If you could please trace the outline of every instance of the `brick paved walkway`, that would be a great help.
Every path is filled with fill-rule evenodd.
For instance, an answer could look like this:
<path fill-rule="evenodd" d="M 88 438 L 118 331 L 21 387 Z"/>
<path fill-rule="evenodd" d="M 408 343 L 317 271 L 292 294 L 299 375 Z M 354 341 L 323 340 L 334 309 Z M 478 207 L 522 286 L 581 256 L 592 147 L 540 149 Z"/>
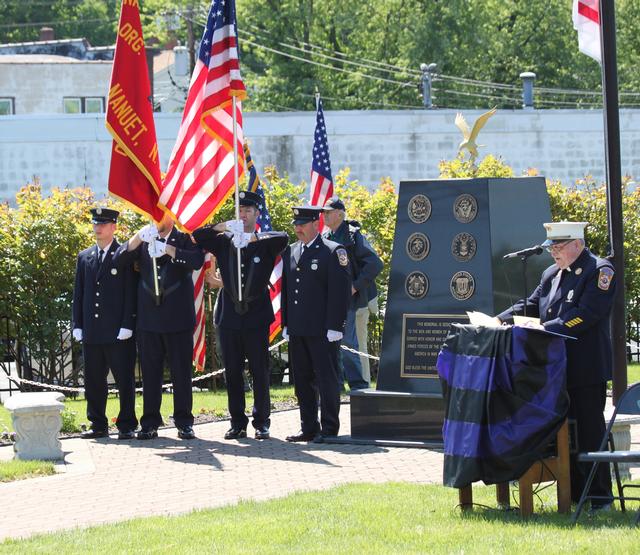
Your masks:
<path fill-rule="evenodd" d="M 175 429 L 160 430 L 160 438 L 150 441 L 117 441 L 114 437 L 97 440 L 67 439 L 62 442 L 66 457 L 56 476 L 0 484 L 0 539 L 26 536 L 36 533 L 100 524 L 144 516 L 181 514 L 195 509 L 227 505 L 243 500 L 261 500 L 284 496 L 295 491 L 324 489 L 350 482 L 369 482 L 404 481 L 418 483 L 441 483 L 443 458 L 441 453 L 424 449 L 332 444 L 289 444 L 283 438 L 299 428 L 298 410 L 272 414 L 272 440 L 260 442 L 250 438 L 237 441 L 225 441 L 222 437 L 229 425 L 228 421 L 196 425 L 197 441 L 180 441 L 175 436 Z M 341 405 L 341 433 L 349 434 L 349 405 Z M 632 449 L 640 449 L 640 424 L 632 427 Z M 0 460 L 13 457 L 12 447 L 1 447 Z M 640 468 L 632 468 L 632 477 L 640 478 Z"/>
<path fill-rule="evenodd" d="M 225 441 L 222 436 L 230 424 L 226 421 L 194 426 L 199 439 L 192 441 L 177 440 L 174 429 L 160 430 L 160 438 L 150 441 L 117 441 L 114 437 L 96 440 L 67 439 L 62 442 L 66 462 L 56 476 L 0 484 L 0 538 L 27 536 L 35 533 L 111 522 L 143 516 L 179 514 L 200 508 L 222 506 L 249 499 L 260 500 L 284 496 L 294 491 L 323 489 L 350 482 L 408 481 L 418 483 L 442 483 L 442 454 L 424 449 L 322 444 L 291 444 L 284 441 L 285 436 L 299 429 L 299 412 L 294 410 L 272 414 L 272 440 L 259 442 L 251 438 L 235 441 Z M 341 406 L 342 433 L 349 434 L 349 406 Z M 1 447 L 0 459 L 12 458 L 12 447 Z"/>

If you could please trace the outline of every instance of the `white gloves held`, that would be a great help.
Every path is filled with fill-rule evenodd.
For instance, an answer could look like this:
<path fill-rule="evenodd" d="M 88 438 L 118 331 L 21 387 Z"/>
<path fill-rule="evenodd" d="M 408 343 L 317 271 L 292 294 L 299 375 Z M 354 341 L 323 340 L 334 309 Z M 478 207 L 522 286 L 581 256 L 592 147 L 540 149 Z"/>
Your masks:
<path fill-rule="evenodd" d="M 338 331 L 332 330 L 328 330 L 327 333 L 327 338 L 329 342 L 333 342 L 340 341 L 343 337 L 343 333 Z"/>
<path fill-rule="evenodd" d="M 153 258 L 157 258 L 163 256 L 166 252 L 167 243 L 158 239 L 154 239 L 148 243 L 148 248 L 149 256 Z"/>
<path fill-rule="evenodd" d="M 153 224 L 148 224 L 140 229 L 137 234 L 141 241 L 149 243 L 158 236 L 158 232 L 157 227 Z"/>
<path fill-rule="evenodd" d="M 343 337 L 343 333 L 338 331 L 332 330 L 327 330 L 327 338 L 329 342 L 340 341 Z M 282 336 L 284 340 L 289 341 L 288 327 L 287 329 L 286 325 L 282 330 Z"/>
<path fill-rule="evenodd" d="M 228 231 L 232 232 L 232 242 L 234 246 L 238 249 L 246 247 L 249 243 L 251 239 L 252 233 L 244 233 L 244 223 L 240 220 L 231 220 L 224 223 Z"/>
<path fill-rule="evenodd" d="M 133 333 L 133 331 L 129 329 L 125 328 L 120 328 L 120 329 L 117 336 L 117 340 L 126 340 L 132 337 Z"/>
<path fill-rule="evenodd" d="M 82 329 L 76 328 L 74 330 L 73 328 L 72 335 L 73 337 L 77 342 L 81 342 L 83 337 L 83 333 Z"/>

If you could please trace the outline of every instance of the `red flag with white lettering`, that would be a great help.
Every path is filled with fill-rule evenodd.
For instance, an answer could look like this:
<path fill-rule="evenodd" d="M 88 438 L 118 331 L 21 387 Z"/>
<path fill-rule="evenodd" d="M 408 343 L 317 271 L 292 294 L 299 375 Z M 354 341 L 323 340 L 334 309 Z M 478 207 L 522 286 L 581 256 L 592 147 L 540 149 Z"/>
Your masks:
<path fill-rule="evenodd" d="M 112 153 L 108 188 L 110 193 L 122 200 L 134 209 L 158 222 L 162 219 L 164 211 L 158 205 L 161 182 L 161 177 L 151 95 L 138 0 L 122 0 L 121 11 L 107 106 L 106 126 L 113 139 Z"/>

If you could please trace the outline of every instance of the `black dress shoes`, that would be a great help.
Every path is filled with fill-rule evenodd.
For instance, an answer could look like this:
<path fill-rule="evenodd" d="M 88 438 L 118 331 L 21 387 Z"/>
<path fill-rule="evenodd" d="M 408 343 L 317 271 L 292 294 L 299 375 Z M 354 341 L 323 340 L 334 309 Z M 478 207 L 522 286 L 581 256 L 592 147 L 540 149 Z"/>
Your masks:
<path fill-rule="evenodd" d="M 153 428 L 149 428 L 151 429 L 142 429 L 138 431 L 137 436 L 136 436 L 138 440 L 148 440 L 153 439 L 158 437 L 157 429 Z"/>
<path fill-rule="evenodd" d="M 117 435 L 118 440 L 130 440 L 135 438 L 136 437 L 135 432 L 134 430 L 120 430 Z"/>
<path fill-rule="evenodd" d="M 288 436 L 284 439 L 289 442 L 310 442 L 315 440 L 317 433 L 305 433 L 301 431 L 296 434 Z"/>
<path fill-rule="evenodd" d="M 229 439 L 227 440 L 235 439 L 246 438 L 247 434 L 245 429 L 232 427 L 224 434 L 224 439 Z"/>
<path fill-rule="evenodd" d="M 179 427 L 178 430 L 177 434 L 178 438 L 187 440 L 194 439 L 196 437 L 192 427 L 190 426 L 185 426 L 183 427 Z"/>
<path fill-rule="evenodd" d="M 255 439 L 261 440 L 270 439 L 270 432 L 268 427 L 266 426 L 262 426 L 255 429 Z"/>
<path fill-rule="evenodd" d="M 81 437 L 84 439 L 91 439 L 108 437 L 108 430 L 98 430 L 90 429 L 81 433 Z"/>

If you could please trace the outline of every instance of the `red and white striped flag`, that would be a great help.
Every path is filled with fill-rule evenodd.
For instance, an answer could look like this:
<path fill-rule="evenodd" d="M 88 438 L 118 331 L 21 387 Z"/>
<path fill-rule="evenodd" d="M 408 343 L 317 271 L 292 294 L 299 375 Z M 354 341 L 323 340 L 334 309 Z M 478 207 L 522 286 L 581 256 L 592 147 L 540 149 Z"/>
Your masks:
<path fill-rule="evenodd" d="M 190 87 L 177 140 L 172 153 L 159 202 L 173 214 L 180 227 L 188 231 L 193 231 L 211 218 L 218 210 L 234 189 L 233 121 L 232 98 L 237 97 L 237 143 L 239 162 L 239 176 L 244 172 L 241 99 L 246 98 L 246 91 L 240 75 L 235 5 L 234 0 L 214 0 L 209 13 Z"/>
<path fill-rule="evenodd" d="M 199 270 L 192 272 L 192 277 L 194 285 L 194 298 L 196 318 L 196 325 L 194 330 L 193 345 L 193 362 L 194 366 L 198 372 L 202 372 L 205 366 L 206 352 L 206 310 L 204 294 L 205 288 L 205 273 L 212 268 L 212 255 L 207 252 L 203 266 Z"/>
<path fill-rule="evenodd" d="M 574 28 L 578 31 L 579 51 L 601 63 L 600 17 L 599 0 L 574 0 L 572 17 Z"/>

